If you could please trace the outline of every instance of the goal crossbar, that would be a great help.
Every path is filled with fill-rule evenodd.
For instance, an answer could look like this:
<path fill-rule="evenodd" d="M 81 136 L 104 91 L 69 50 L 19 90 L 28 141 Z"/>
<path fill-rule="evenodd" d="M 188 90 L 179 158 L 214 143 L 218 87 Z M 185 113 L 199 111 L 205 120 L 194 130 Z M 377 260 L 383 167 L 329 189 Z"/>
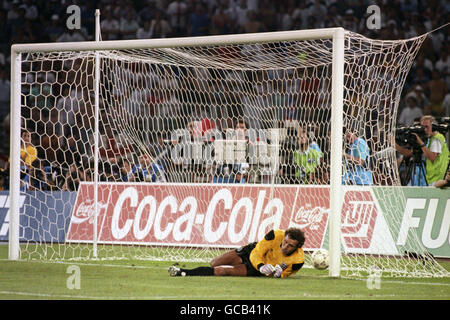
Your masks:
<path fill-rule="evenodd" d="M 331 39 L 339 33 L 344 32 L 344 28 L 324 28 L 322 29 L 300 30 L 256 33 L 190 37 L 128 40 L 107 40 L 98 42 L 94 41 L 67 42 L 57 43 L 43 43 L 21 44 L 15 44 L 11 46 L 11 53 L 47 52 L 58 51 L 81 51 L 138 49 L 163 48 L 205 46 L 262 43 L 266 42 L 287 41 L 307 40 L 318 39 Z"/>

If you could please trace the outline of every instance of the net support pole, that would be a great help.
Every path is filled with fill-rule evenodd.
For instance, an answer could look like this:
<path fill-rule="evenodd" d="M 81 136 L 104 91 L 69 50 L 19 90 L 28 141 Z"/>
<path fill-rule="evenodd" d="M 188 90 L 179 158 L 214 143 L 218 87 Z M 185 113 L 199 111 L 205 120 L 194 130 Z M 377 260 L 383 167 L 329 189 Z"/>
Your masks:
<path fill-rule="evenodd" d="M 99 102 L 100 66 L 100 57 L 97 49 L 95 52 L 95 86 L 94 90 L 95 98 L 95 117 L 94 140 L 94 206 L 93 233 L 93 257 L 96 258 L 98 257 L 97 243 L 98 234 L 97 233 L 99 209 L 98 202 L 98 172 L 99 150 Z M 95 41 L 98 43 L 100 40 L 100 10 L 96 8 L 95 13 Z"/>
<path fill-rule="evenodd" d="M 9 260 L 20 260 L 19 234 L 20 230 L 20 155 L 21 133 L 21 53 L 13 50 L 13 47 L 11 50 L 11 93 L 10 116 L 10 188 L 9 233 L 9 250 L 8 254 Z"/>
<path fill-rule="evenodd" d="M 341 261 L 341 214 L 343 199 L 342 174 L 343 138 L 342 130 L 343 126 L 343 103 L 344 73 L 344 29 L 338 28 L 334 31 L 333 40 L 332 83 L 331 138 L 330 197 L 330 214 L 329 219 L 330 223 L 329 244 L 329 257 L 330 259 L 329 272 L 330 277 L 340 277 Z"/>

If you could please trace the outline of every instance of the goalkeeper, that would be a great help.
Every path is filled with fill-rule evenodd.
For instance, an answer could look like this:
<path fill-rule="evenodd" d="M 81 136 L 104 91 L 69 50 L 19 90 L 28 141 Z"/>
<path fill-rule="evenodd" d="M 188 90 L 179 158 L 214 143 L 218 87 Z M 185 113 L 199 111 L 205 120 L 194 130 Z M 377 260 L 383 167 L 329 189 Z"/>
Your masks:
<path fill-rule="evenodd" d="M 237 249 L 231 250 L 213 259 L 210 264 L 210 267 L 200 267 L 192 269 L 185 269 L 172 266 L 169 269 L 170 276 L 265 276 L 279 278 L 283 278 L 288 277 L 296 273 L 304 265 L 304 253 L 302 247 L 305 241 L 305 237 L 303 231 L 297 228 L 290 228 L 286 230 L 272 230 L 266 234 L 264 238 L 260 241 L 251 243 Z"/>

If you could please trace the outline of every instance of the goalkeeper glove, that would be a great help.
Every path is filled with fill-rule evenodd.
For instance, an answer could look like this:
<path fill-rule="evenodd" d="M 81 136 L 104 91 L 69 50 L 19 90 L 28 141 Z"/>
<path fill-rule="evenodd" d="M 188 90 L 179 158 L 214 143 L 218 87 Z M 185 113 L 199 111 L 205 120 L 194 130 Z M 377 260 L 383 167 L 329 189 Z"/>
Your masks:
<path fill-rule="evenodd" d="M 277 264 L 274 269 L 275 269 L 274 275 L 272 275 L 276 278 L 280 278 L 283 270 L 281 266 Z"/>
<path fill-rule="evenodd" d="M 273 265 L 269 264 L 265 264 L 259 268 L 259 271 L 265 275 L 268 276 L 272 275 L 275 271 L 275 267 Z"/>

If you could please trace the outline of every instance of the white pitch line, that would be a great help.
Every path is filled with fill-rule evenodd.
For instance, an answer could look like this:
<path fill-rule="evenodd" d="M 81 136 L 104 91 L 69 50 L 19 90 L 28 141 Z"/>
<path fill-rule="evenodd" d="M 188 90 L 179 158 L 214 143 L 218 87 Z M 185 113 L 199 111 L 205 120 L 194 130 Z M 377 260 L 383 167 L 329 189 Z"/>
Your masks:
<path fill-rule="evenodd" d="M 44 298 L 50 298 L 59 299 L 63 298 L 74 299 L 84 299 L 103 300 L 107 300 L 120 299 L 122 298 L 116 297 L 103 297 L 89 296 L 79 295 L 57 294 L 38 293 L 32 292 L 27 292 L 5 291 L 0 291 L 0 294 L 12 295 L 27 296 L 32 296 Z M 129 297 L 126 298 L 130 299 Z"/>
<path fill-rule="evenodd" d="M 28 292 L 0 291 L 1 294 L 24 296 L 30 296 L 53 299 L 61 299 L 63 298 L 67 299 L 100 300 L 171 300 L 169 299 L 178 300 L 188 300 L 197 299 L 209 301 L 217 299 L 222 300 L 224 299 L 229 300 L 239 300 L 243 297 L 240 295 L 220 295 L 214 296 L 208 295 L 207 300 L 204 296 L 200 297 L 175 295 L 177 296 L 151 296 L 129 297 L 130 296 L 122 297 L 97 296 L 81 295 L 57 294 L 52 294 Z M 359 299 L 391 298 L 395 298 L 398 296 L 394 294 L 374 294 L 369 297 L 366 295 L 351 295 L 347 296 L 340 294 L 312 294 L 305 293 L 297 295 L 287 295 L 277 296 L 274 300 L 297 299 L 301 298 L 310 299 L 340 299 L 344 300 Z M 271 300 L 271 296 L 255 296 L 252 298 L 258 300 L 260 299 Z M 448 296 L 438 296 L 438 298 L 448 299 Z M 418 295 L 416 298 L 420 298 Z M 423 296 L 425 299 L 427 296 Z"/>

